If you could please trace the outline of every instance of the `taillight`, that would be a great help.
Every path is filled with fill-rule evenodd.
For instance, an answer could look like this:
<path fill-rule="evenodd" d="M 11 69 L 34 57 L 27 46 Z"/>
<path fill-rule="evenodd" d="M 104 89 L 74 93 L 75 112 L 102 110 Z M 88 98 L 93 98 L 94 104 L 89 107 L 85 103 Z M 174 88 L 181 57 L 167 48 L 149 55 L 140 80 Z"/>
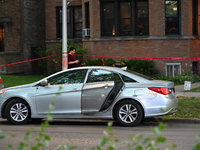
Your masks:
<path fill-rule="evenodd" d="M 155 92 L 165 95 L 167 95 L 171 93 L 171 89 L 170 88 L 160 87 L 150 87 L 147 89 L 149 89 Z"/>

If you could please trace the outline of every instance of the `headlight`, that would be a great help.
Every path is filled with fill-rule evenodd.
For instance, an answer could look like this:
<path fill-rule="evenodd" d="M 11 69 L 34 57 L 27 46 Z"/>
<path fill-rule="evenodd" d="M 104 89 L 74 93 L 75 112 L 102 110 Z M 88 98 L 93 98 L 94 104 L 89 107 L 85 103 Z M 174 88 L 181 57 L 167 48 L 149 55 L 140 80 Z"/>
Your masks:
<path fill-rule="evenodd" d="M 0 94 L 2 94 L 7 90 L 2 90 L 1 89 Z"/>

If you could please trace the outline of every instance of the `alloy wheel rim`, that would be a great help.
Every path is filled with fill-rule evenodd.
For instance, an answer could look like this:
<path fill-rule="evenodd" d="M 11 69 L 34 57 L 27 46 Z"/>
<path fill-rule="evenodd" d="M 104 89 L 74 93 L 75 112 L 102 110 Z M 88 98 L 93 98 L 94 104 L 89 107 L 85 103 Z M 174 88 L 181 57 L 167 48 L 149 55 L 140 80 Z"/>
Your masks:
<path fill-rule="evenodd" d="M 138 112 L 135 106 L 131 104 L 126 104 L 122 106 L 119 111 L 119 116 L 122 121 L 126 123 L 131 123 L 135 121 L 138 115 Z"/>
<path fill-rule="evenodd" d="M 19 122 L 19 121 L 23 121 L 27 118 L 28 114 L 28 108 L 22 103 L 17 103 L 13 105 L 10 110 L 10 115 L 12 119 Z"/>

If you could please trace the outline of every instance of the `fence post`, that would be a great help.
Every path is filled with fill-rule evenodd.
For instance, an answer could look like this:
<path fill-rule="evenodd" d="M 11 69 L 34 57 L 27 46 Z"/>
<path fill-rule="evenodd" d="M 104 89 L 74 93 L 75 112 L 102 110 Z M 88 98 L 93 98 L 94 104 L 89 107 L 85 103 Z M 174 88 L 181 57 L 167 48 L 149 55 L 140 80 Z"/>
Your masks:
<path fill-rule="evenodd" d="M 104 65 L 105 60 L 103 55 L 101 58 L 102 62 L 103 67 L 105 64 Z"/>

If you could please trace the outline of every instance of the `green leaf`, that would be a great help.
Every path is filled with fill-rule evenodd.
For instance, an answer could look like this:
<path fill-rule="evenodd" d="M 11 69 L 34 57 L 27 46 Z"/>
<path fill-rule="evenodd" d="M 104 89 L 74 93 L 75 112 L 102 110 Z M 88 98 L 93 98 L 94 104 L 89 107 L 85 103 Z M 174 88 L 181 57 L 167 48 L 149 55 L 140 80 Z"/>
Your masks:
<path fill-rule="evenodd" d="M 48 121 L 52 121 L 53 119 L 53 115 L 52 114 L 48 114 L 47 117 L 47 118 Z"/>
<path fill-rule="evenodd" d="M 110 147 L 109 145 L 108 150 L 115 150 L 115 147 L 111 146 Z"/>
<path fill-rule="evenodd" d="M 156 140 L 157 142 L 162 143 L 166 142 L 166 138 L 164 137 L 158 137 Z"/>
<path fill-rule="evenodd" d="M 59 91 L 60 91 L 64 88 L 62 86 L 59 86 Z"/>
<path fill-rule="evenodd" d="M 172 147 L 173 149 L 177 148 L 177 144 L 173 144 Z"/>
<path fill-rule="evenodd" d="M 51 139 L 51 137 L 47 135 L 46 136 L 45 134 L 44 139 L 50 141 Z"/>
<path fill-rule="evenodd" d="M 138 146 L 134 149 L 137 150 L 143 150 L 143 147 L 142 146 Z"/>
<path fill-rule="evenodd" d="M 171 118 L 168 114 L 167 116 L 163 116 L 163 120 L 170 120 Z"/>
<path fill-rule="evenodd" d="M 100 146 L 103 146 L 107 144 L 109 140 L 109 138 L 104 137 L 100 144 Z"/>
<path fill-rule="evenodd" d="M 108 125 L 110 128 L 113 124 L 113 122 L 111 120 L 109 123 L 108 121 Z"/>
<path fill-rule="evenodd" d="M 6 149 L 7 150 L 11 150 L 12 149 L 12 145 L 9 144 Z"/>
<path fill-rule="evenodd" d="M 55 108 L 55 103 L 51 103 L 49 106 L 50 111 L 51 110 L 54 110 Z"/>

